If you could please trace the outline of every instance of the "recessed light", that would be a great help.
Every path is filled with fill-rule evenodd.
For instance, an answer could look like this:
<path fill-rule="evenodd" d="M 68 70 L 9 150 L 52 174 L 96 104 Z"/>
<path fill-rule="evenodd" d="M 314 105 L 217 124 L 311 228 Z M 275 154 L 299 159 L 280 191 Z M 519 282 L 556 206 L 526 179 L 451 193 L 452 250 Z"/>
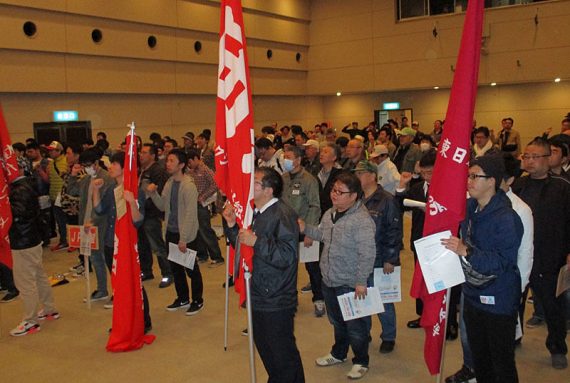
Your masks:
<path fill-rule="evenodd" d="M 493 82 L 489 85 L 494 86 L 498 85 L 497 84 L 496 82 Z"/>
<path fill-rule="evenodd" d="M 336 96 L 340 96 L 343 94 L 341 92 L 337 92 L 336 95 Z"/>
<path fill-rule="evenodd" d="M 555 78 L 554 81 L 555 83 L 559 83 L 561 80 L 561 78 Z"/>
<path fill-rule="evenodd" d="M 438 90 L 439 88 L 439 86 L 434 86 L 433 89 Z"/>

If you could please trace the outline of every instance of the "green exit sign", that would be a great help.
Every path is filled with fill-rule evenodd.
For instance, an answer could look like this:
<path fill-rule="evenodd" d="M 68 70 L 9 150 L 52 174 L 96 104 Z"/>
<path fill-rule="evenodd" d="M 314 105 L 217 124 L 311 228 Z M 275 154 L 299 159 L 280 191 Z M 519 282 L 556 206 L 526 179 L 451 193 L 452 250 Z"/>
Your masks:
<path fill-rule="evenodd" d="M 53 121 L 58 122 L 74 121 L 78 121 L 78 112 L 76 111 L 70 110 L 67 110 L 63 111 L 54 111 L 53 114 Z"/>
<path fill-rule="evenodd" d="M 398 102 L 390 102 L 388 103 L 383 103 L 383 110 L 399 110 L 400 108 L 400 103 Z"/>

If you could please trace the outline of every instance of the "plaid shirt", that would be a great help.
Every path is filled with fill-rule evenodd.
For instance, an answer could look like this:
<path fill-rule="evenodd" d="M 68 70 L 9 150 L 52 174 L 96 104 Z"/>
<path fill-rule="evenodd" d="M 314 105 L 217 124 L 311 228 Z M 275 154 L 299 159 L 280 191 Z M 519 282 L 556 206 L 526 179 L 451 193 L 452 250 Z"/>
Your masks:
<path fill-rule="evenodd" d="M 214 173 L 201 161 L 196 169 L 192 169 L 188 168 L 187 174 L 192 177 L 197 188 L 198 194 L 198 202 L 202 203 L 218 191 L 217 185 L 214 179 Z"/>

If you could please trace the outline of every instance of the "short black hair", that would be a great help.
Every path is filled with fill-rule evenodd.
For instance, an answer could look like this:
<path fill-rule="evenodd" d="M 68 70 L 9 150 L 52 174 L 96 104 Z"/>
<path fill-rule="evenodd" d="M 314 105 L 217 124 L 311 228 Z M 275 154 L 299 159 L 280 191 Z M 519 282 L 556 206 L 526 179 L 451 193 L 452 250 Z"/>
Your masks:
<path fill-rule="evenodd" d="M 198 160 L 201 158 L 200 153 L 201 152 L 197 149 L 192 148 L 188 150 L 187 149 L 186 153 L 188 160 L 192 160 L 197 158 Z"/>
<path fill-rule="evenodd" d="M 100 148 L 103 152 L 107 150 L 109 147 L 109 142 L 105 139 L 100 139 L 96 142 L 95 146 Z"/>
<path fill-rule="evenodd" d="M 260 167 L 255 170 L 256 172 L 264 174 L 261 181 L 262 187 L 267 188 L 272 188 L 273 196 L 275 198 L 280 198 L 282 194 L 283 190 L 283 180 L 281 176 L 275 169 L 267 167 Z"/>
<path fill-rule="evenodd" d="M 199 134 L 198 134 L 197 138 L 202 138 L 206 140 L 207 141 L 209 141 L 209 136 L 205 135 L 207 134 L 201 133 Z"/>
<path fill-rule="evenodd" d="M 178 144 L 176 140 L 174 139 L 169 139 L 165 140 L 165 144 L 166 143 L 168 142 L 172 144 L 174 148 L 177 148 L 178 146 Z"/>
<path fill-rule="evenodd" d="M 80 154 L 83 152 L 83 148 L 81 144 L 75 143 L 71 143 L 66 147 L 70 148 L 73 154 Z"/>
<path fill-rule="evenodd" d="M 539 137 L 535 137 L 532 141 L 527 144 L 527 146 L 538 146 L 544 148 L 547 152 L 547 154 L 551 154 L 551 150 L 549 141 L 547 139 L 537 136 Z"/>
<path fill-rule="evenodd" d="M 388 124 L 384 124 L 380 130 L 379 129 L 378 135 L 381 132 L 385 132 L 388 138 L 391 138 L 392 136 L 392 132 L 391 128 Z"/>
<path fill-rule="evenodd" d="M 141 146 L 144 147 L 148 147 L 149 149 L 150 154 L 154 155 L 156 160 L 157 150 L 157 146 L 155 144 L 151 143 L 145 143 Z"/>
<path fill-rule="evenodd" d="M 348 138 L 343 136 L 344 137 L 338 137 L 335 142 L 340 148 L 343 148 L 347 146 L 349 141 Z"/>
<path fill-rule="evenodd" d="M 188 158 L 187 153 L 182 150 L 177 148 L 172 150 L 168 153 L 168 156 L 172 155 L 176 157 L 179 163 L 184 165 L 183 169 L 182 167 L 182 172 L 184 172 L 186 168 L 188 160 Z"/>
<path fill-rule="evenodd" d="M 207 141 L 210 141 L 212 132 L 211 131 L 210 129 L 204 129 L 201 134 Z"/>
<path fill-rule="evenodd" d="M 12 145 L 13 149 L 17 150 L 21 152 L 25 152 L 26 148 L 26 147 L 23 143 L 19 142 L 17 142 Z"/>
<path fill-rule="evenodd" d="M 120 152 L 122 151 L 114 153 L 111 157 L 110 160 L 111 163 L 119 163 L 122 169 L 123 167 L 124 169 L 125 157 L 126 157 L 125 152 Z"/>
<path fill-rule="evenodd" d="M 82 152 L 79 157 L 79 164 L 93 164 L 98 161 L 101 157 L 101 151 L 96 148 L 91 148 Z"/>
<path fill-rule="evenodd" d="M 155 142 L 162 139 L 160 138 L 162 138 L 160 134 L 156 132 L 152 132 L 149 137 L 150 140 L 154 142 Z"/>
<path fill-rule="evenodd" d="M 302 158 L 303 156 L 303 154 L 302 149 L 294 145 L 291 145 L 284 149 L 284 152 L 292 152 L 296 158 Z"/>
<path fill-rule="evenodd" d="M 490 132 L 489 128 L 484 126 L 481 126 L 476 129 L 475 128 L 474 135 L 475 135 L 479 133 L 483 133 L 484 135 L 484 136 L 488 138 L 490 136 Z"/>
<path fill-rule="evenodd" d="M 565 157 L 570 153 L 570 149 L 569 145 L 570 141 L 570 137 L 565 135 L 560 134 L 550 138 L 549 141 L 550 145 L 554 146 L 560 149 L 562 153 L 562 156 Z M 562 138 L 564 137 L 562 136 L 566 137 L 568 138 Z"/>
<path fill-rule="evenodd" d="M 107 139 L 107 136 L 105 132 L 98 132 L 96 135 L 96 137 L 99 136 L 103 137 L 101 138 L 105 140 Z"/>
<path fill-rule="evenodd" d="M 275 134 L 275 129 L 271 126 L 264 126 L 263 128 L 262 126 L 261 132 L 265 134 Z"/>
<path fill-rule="evenodd" d="M 34 140 L 35 141 L 28 142 L 26 146 L 26 150 L 30 150 L 31 149 L 35 150 L 39 150 L 40 148 L 39 144 Z M 28 141 L 27 139 L 26 142 Z"/>
<path fill-rule="evenodd" d="M 345 170 L 341 170 L 337 175 L 334 182 L 339 182 L 347 186 L 348 190 L 352 193 L 357 193 L 357 199 L 361 198 L 363 194 L 362 186 L 360 181 L 356 174 L 352 172 Z"/>
<path fill-rule="evenodd" d="M 291 130 L 295 136 L 297 134 L 303 133 L 303 128 L 299 125 L 291 125 Z"/>
<path fill-rule="evenodd" d="M 506 181 L 511 177 L 518 178 L 522 175 L 521 161 L 515 158 L 512 154 L 508 153 L 503 153 L 503 158 L 505 166 L 505 171 L 503 179 Z"/>
<path fill-rule="evenodd" d="M 434 167 L 436 160 L 436 151 L 435 149 L 431 149 L 423 154 L 421 158 L 420 157 L 419 166 L 422 168 Z"/>
<path fill-rule="evenodd" d="M 271 141 L 269 139 L 262 137 L 263 138 L 259 138 L 255 143 L 255 146 L 260 149 L 268 149 L 268 148 L 273 146 Z"/>

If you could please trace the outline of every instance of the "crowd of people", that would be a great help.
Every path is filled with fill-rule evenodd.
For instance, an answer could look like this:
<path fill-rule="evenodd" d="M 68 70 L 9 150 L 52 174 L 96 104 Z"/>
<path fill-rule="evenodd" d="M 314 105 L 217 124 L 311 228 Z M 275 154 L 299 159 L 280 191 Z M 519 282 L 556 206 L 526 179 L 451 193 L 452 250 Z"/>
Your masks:
<path fill-rule="evenodd" d="M 170 311 L 185 309 L 187 315 L 196 315 L 204 306 L 201 264 L 216 267 L 225 263 L 211 221 L 212 216 L 221 211 L 226 235 L 232 247 L 239 242 L 253 247 L 252 306 L 254 340 L 271 382 L 304 382 L 303 364 L 292 332 L 297 303 L 299 247 L 309 248 L 318 240 L 320 261 L 304 263 L 310 282 L 299 290 L 312 295 L 315 317 L 327 316 L 334 330 L 334 343 L 329 353 L 316 359 L 316 366 L 325 367 L 345 362 L 350 348 L 354 355 L 348 377 L 356 380 L 368 373 L 371 317 L 344 321 L 337 297 L 349 292 L 362 299 L 373 284 L 374 268 L 390 275 L 399 264 L 403 245 L 404 198 L 426 202 L 445 122 L 436 119 L 430 132 L 423 133 L 418 122 L 402 117 L 400 121 L 390 120 L 380 127 L 373 121 L 361 130 L 355 121 L 338 131 L 323 122 L 306 131 L 300 126 L 264 126 L 255 142 L 254 217 L 251 230 L 240 230 L 232 204 L 223 204 L 223 197 L 214 180 L 215 165 L 210 130 L 183 135 L 181 145 L 174 139 L 153 132 L 146 144 L 137 136 L 140 166 L 138 204 L 132 193 L 123 196 L 133 209 L 132 219 L 139 232 L 138 241 L 142 280 L 153 279 L 153 252 L 161 273 L 160 289 L 175 285 L 175 300 L 165 308 Z M 570 311 L 569 294 L 556 297 L 558 270 L 570 260 L 570 115 L 563 118 L 560 133 L 551 136 L 552 130 L 524 145 L 511 117 L 504 118 L 499 133 L 473 122 L 468 180 L 456 180 L 467 184 L 469 195 L 465 220 L 461 224 L 460 235 L 444 241 L 444 245 L 459 255 L 467 282 L 452 289 L 446 339 L 454 341 L 460 334 L 464 359 L 462 368 L 445 382 L 518 382 L 515 357 L 517 321 L 529 328 L 546 323 L 548 330 L 546 344 L 555 369 L 567 368 L 566 335 Z M 23 322 L 10 333 L 16 337 L 40 330 L 39 320 L 59 318 L 42 265 L 42 249 L 55 237 L 59 238 L 50 251 L 72 251 L 65 233 L 67 224 L 98 228 L 99 247 L 89 255 L 98 285 L 88 299 L 106 301 L 105 308 L 113 308 L 112 292 L 108 290 L 107 275 L 111 272 L 116 211 L 114 189 L 122 183 L 125 142 L 112 152 L 103 131 L 94 142 L 40 145 L 34 140 L 14 144 L 21 176 L 9 187 L 14 221 L 10 233 L 14 262 L 13 272 L 1 264 L 0 285 L 7 291 L 1 302 L 10 302 L 20 295 L 25 306 Z M 382 327 L 380 353 L 391 353 L 396 345 L 396 304 L 385 304 L 385 311 L 378 315 Z M 196 249 L 198 260 L 192 270 L 167 259 L 169 243 L 181 250 Z M 417 260 L 414 241 L 422 237 L 426 208 L 411 208 L 411 250 Z M 529 290 L 533 293 L 534 315 L 525 322 L 523 316 Z M 74 273 L 89 272 L 80 253 Z M 145 332 L 152 327 L 145 293 Z M 418 317 L 407 322 L 408 328 L 420 328 Z M 422 316 L 422 301 L 416 300 L 416 315 Z"/>

